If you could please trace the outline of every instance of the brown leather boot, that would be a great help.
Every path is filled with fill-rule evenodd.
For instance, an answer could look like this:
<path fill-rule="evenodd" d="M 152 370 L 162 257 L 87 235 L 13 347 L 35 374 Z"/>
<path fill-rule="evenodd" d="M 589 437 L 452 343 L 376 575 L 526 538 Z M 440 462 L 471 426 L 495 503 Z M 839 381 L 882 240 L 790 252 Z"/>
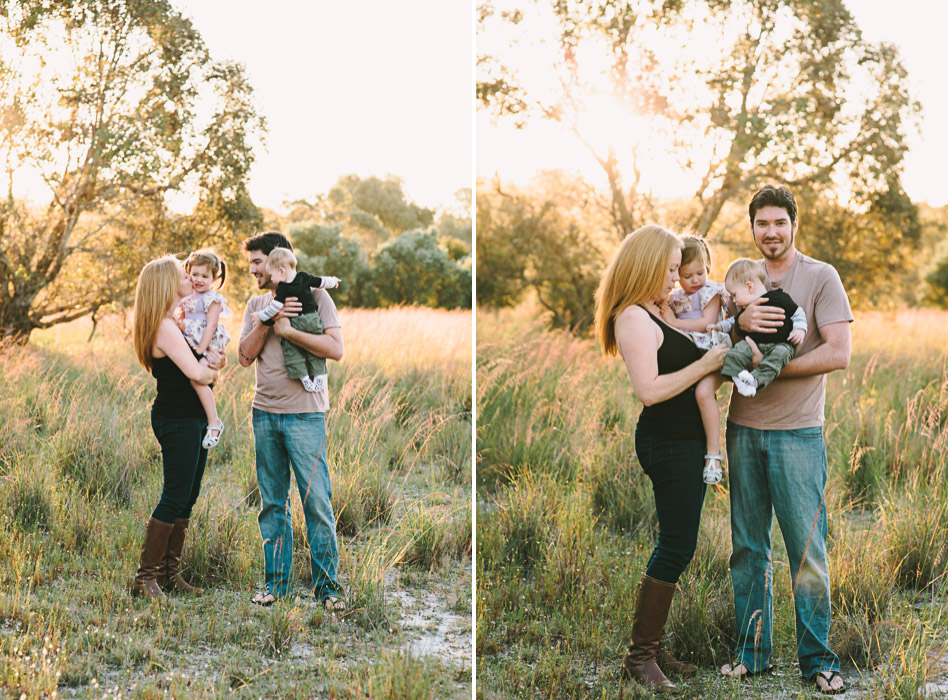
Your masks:
<path fill-rule="evenodd" d="M 156 578 L 160 586 L 166 591 L 176 590 L 191 594 L 202 594 L 202 589 L 190 585 L 179 574 L 180 561 L 187 530 L 189 523 L 189 519 L 176 519 L 167 542 L 167 549 L 158 571 Z"/>
<path fill-rule="evenodd" d="M 157 581 L 156 576 L 166 551 L 169 537 L 173 528 L 172 524 L 149 518 L 146 524 L 146 530 L 140 558 L 140 566 L 135 575 L 132 586 L 132 592 L 139 595 L 143 595 L 153 599 L 164 600 L 165 596 Z"/>
<path fill-rule="evenodd" d="M 698 669 L 696 665 L 678 660 L 674 657 L 665 649 L 660 647 L 656 657 L 656 661 L 660 667 L 666 672 L 673 673 L 682 676 L 691 676 L 696 674 Z"/>
<path fill-rule="evenodd" d="M 623 663 L 623 673 L 656 690 L 673 690 L 677 687 L 666 677 L 656 662 L 660 647 L 660 643 L 670 606 L 677 588 L 676 584 L 662 582 L 644 575 L 641 581 L 637 598 L 630 645 Z"/>

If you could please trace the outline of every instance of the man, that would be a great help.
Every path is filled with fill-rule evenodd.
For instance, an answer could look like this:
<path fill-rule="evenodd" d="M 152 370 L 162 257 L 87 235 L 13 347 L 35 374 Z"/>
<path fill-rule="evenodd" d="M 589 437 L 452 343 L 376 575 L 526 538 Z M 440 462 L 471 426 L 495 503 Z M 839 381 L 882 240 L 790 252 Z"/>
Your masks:
<path fill-rule="evenodd" d="M 315 392 L 306 391 L 300 381 L 290 379 L 284 364 L 281 340 L 286 340 L 318 356 L 338 361 L 343 355 L 342 331 L 334 303 L 326 290 L 313 289 L 324 331 L 322 335 L 306 333 L 291 327 L 289 319 L 298 315 L 303 305 L 294 297 L 289 297 L 269 328 L 253 315 L 270 305 L 276 285 L 266 271 L 265 262 L 270 252 L 277 247 L 292 249 L 290 242 L 280 233 L 266 232 L 250 237 L 242 243 L 259 290 L 270 290 L 250 299 L 244 314 L 239 346 L 239 363 L 246 368 L 256 361 L 256 382 L 253 403 L 253 425 L 257 477 L 262 503 L 258 521 L 263 541 L 266 589 L 253 597 L 254 604 L 267 605 L 291 593 L 293 537 L 289 497 L 290 468 L 294 473 L 303 505 L 310 550 L 314 595 L 329 610 L 344 610 L 343 592 L 336 575 L 338 559 L 334 516 L 330 501 L 331 490 L 326 453 L 325 413 L 329 407 L 327 387 Z"/>
<path fill-rule="evenodd" d="M 765 186 L 753 196 L 749 208 L 751 231 L 768 276 L 767 290 L 782 288 L 806 313 L 809 329 L 795 356 L 772 383 L 751 398 L 732 391 L 726 437 L 729 461 L 732 539 L 731 574 L 736 610 L 736 657 L 720 671 L 727 676 L 745 676 L 769 670 L 772 647 L 772 602 L 771 523 L 775 512 L 789 557 L 794 599 L 799 663 L 802 675 L 822 693 L 835 694 L 845 690 L 837 656 L 828 648 L 831 611 L 829 578 L 826 551 L 827 521 L 824 495 L 827 463 L 823 433 L 826 373 L 848 367 L 851 350 L 850 322 L 854 321 L 845 291 L 834 267 L 801 254 L 794 245 L 799 226 L 796 203 L 788 187 Z M 736 322 L 742 332 L 772 332 L 783 323 L 783 310 L 767 306 L 765 296 L 746 308 Z"/>

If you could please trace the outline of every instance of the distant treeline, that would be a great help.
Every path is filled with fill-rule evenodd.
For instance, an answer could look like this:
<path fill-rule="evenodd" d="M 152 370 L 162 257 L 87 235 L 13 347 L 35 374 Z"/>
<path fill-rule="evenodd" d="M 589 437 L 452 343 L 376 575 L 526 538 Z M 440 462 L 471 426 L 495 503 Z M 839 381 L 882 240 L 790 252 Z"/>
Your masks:
<path fill-rule="evenodd" d="M 531 293 L 548 313 L 551 326 L 584 332 L 592 321 L 595 289 L 609 259 L 627 232 L 614 224 L 610 198 L 577 177 L 554 171 L 542 173 L 527 187 L 515 187 L 496 180 L 479 183 L 477 193 L 477 305 L 489 308 L 515 306 Z M 900 188 L 894 187 L 874 197 L 869 207 L 858 212 L 803 188 L 796 190 L 801 225 L 795 244 L 801 252 L 833 264 L 840 273 L 854 308 L 889 308 L 927 305 L 948 308 L 948 207 L 935 208 L 913 203 Z M 728 262 L 736 256 L 755 256 L 745 207 L 738 200 L 725 207 L 707 236 L 713 251 L 712 279 L 721 279 Z M 688 201 L 655 202 L 644 222 L 653 222 L 680 233 L 691 233 L 695 203 Z"/>

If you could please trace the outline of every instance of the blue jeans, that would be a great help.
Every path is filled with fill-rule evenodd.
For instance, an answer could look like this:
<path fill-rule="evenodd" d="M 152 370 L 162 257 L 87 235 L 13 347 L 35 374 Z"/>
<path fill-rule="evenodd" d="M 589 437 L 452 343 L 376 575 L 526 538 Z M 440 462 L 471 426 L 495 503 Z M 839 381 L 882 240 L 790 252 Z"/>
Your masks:
<path fill-rule="evenodd" d="M 839 658 L 827 647 L 831 616 L 829 575 L 826 551 L 827 522 L 824 492 L 827 475 L 827 461 L 821 427 L 786 430 L 757 430 L 728 422 L 726 433 L 730 486 L 732 546 L 730 565 L 736 612 L 736 661 L 742 663 L 752 672 L 766 669 L 771 665 L 772 640 L 773 578 L 771 552 L 772 515 L 776 514 L 789 558 L 796 622 L 797 649 L 801 674 L 808 679 L 823 670 L 839 671 Z"/>
<path fill-rule="evenodd" d="M 161 447 L 163 470 L 163 486 L 159 501 L 152 513 L 152 518 L 172 524 L 179 518 L 188 519 L 199 494 L 208 454 L 208 450 L 202 447 L 203 436 L 207 426 L 206 418 L 184 418 L 168 416 L 159 412 L 151 411 L 151 422 L 153 431 Z"/>
<path fill-rule="evenodd" d="M 692 560 L 696 549 L 700 520 L 706 489 L 702 476 L 705 450 L 705 441 L 670 439 L 653 433 L 646 429 L 637 428 L 635 435 L 635 448 L 640 464 L 652 483 L 659 526 L 658 539 L 647 564 L 646 573 L 649 577 L 668 583 L 677 583 L 682 573 Z"/>
<path fill-rule="evenodd" d="M 302 503 L 310 552 L 314 593 L 320 601 L 332 595 L 342 595 L 342 588 L 336 577 L 338 558 L 334 515 L 330 501 L 331 489 L 326 453 L 327 444 L 324 414 L 320 412 L 293 414 L 274 414 L 254 408 L 252 421 L 255 441 L 256 471 L 262 503 L 258 521 L 263 541 L 266 587 L 276 598 L 287 596 L 292 583 L 293 532 L 290 507 L 290 468 L 294 472 Z"/>

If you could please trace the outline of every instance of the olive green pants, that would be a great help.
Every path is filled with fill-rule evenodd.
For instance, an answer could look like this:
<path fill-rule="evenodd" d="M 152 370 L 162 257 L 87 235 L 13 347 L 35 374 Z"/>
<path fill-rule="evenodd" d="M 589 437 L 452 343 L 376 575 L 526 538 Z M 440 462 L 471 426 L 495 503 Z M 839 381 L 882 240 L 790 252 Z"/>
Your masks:
<path fill-rule="evenodd" d="M 757 390 L 761 389 L 769 384 L 795 355 L 795 347 L 789 342 L 781 343 L 759 343 L 758 347 L 763 355 L 763 359 L 751 373 L 757 381 Z M 727 353 L 721 372 L 723 376 L 730 378 L 737 376 L 742 370 L 750 370 L 753 353 L 745 339 L 738 343 Z"/>
<path fill-rule="evenodd" d="M 327 374 L 327 364 L 325 358 L 321 358 L 314 355 L 284 338 L 281 342 L 285 365 L 290 379 L 298 379 L 306 376 L 313 377 Z M 291 327 L 300 331 L 313 334 L 323 334 L 323 327 L 318 312 L 313 312 L 289 319 Z"/>

